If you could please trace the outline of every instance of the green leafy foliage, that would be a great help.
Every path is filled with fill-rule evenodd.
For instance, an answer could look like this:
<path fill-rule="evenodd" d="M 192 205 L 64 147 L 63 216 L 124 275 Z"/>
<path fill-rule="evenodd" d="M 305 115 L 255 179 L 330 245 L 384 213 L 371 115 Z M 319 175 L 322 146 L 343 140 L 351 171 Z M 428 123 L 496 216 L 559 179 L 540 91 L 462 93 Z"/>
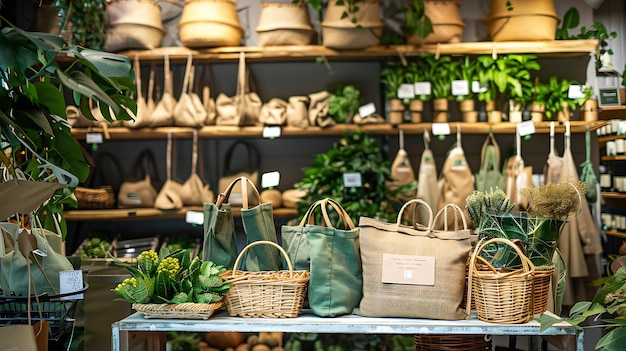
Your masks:
<path fill-rule="evenodd" d="M 106 13 L 104 0 L 55 0 L 52 5 L 59 8 L 60 19 L 59 24 L 62 29 L 61 34 L 71 31 L 72 41 L 75 44 L 97 50 L 104 50 L 104 38 L 106 37 L 105 22 Z"/>
<path fill-rule="evenodd" d="M 151 250 L 142 252 L 134 265 L 116 260 L 117 265 L 127 268 L 132 277 L 119 284 L 113 291 L 121 296 L 121 300 L 133 303 L 182 303 L 186 302 L 207 303 L 213 303 L 221 301 L 230 288 L 230 283 L 225 282 L 219 277 L 225 270 L 222 266 L 218 266 L 210 261 L 203 261 L 198 257 L 191 259 L 190 250 L 178 250 L 171 253 L 167 247 L 163 247 L 158 254 Z"/>
<path fill-rule="evenodd" d="M 334 147 L 325 153 L 316 155 L 312 164 L 304 172 L 303 179 L 294 186 L 308 193 L 298 205 L 298 213 L 301 218 L 311 203 L 329 196 L 339 202 L 356 224 L 360 216 L 376 217 L 387 220 L 394 220 L 400 205 L 394 198 L 399 191 L 403 192 L 411 191 L 407 188 L 415 189 L 416 184 L 390 191 L 386 188 L 385 183 L 391 180 L 391 170 L 390 162 L 384 159 L 381 147 L 376 140 L 359 131 L 347 131 L 342 138 Z M 362 187 L 346 188 L 343 183 L 343 174 L 357 172 L 361 174 L 362 182 Z"/>
<path fill-rule="evenodd" d="M 432 22 L 429 17 L 425 13 L 425 7 L 424 0 L 411 0 L 408 5 L 405 12 L 405 27 L 408 34 L 411 35 L 417 34 L 420 38 L 426 38 L 429 34 L 433 33 L 433 26 Z"/>
<path fill-rule="evenodd" d="M 331 94 L 328 111 L 328 114 L 334 118 L 335 122 L 340 123 L 348 123 L 351 119 L 358 111 L 359 107 L 363 104 L 359 87 L 352 84 L 338 84 L 329 88 Z"/>
<path fill-rule="evenodd" d="M 406 69 L 400 62 L 394 61 L 389 61 L 386 65 L 381 71 L 381 83 L 385 84 L 386 90 L 386 97 L 389 99 L 398 99 L 397 92 L 401 85 L 407 82 L 406 80 L 407 76 Z"/>

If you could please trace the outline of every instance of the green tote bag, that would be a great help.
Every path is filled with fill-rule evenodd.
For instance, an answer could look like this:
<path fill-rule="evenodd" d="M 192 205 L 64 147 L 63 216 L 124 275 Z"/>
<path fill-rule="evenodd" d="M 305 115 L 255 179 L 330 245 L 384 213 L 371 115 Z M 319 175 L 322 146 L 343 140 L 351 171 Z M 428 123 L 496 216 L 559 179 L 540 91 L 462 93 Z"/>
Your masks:
<path fill-rule="evenodd" d="M 310 277 L 308 291 L 308 301 L 313 314 L 324 317 L 333 317 L 352 313 L 353 309 L 359 305 L 362 295 L 362 279 L 361 257 L 359 247 L 359 230 L 339 203 L 331 199 L 324 199 L 319 205 L 322 225 L 308 224 L 303 228 L 303 233 L 306 238 L 310 259 Z M 334 209 L 339 219 L 343 224 L 343 228 L 334 228 L 328 212 L 328 208 Z M 309 214 L 313 215 L 314 210 Z"/>
<path fill-rule="evenodd" d="M 504 191 L 505 183 L 505 178 L 501 171 L 500 164 L 500 151 L 498 146 L 492 133 L 490 133 L 482 146 L 481 155 L 481 166 L 479 171 L 475 175 L 475 187 L 477 191 L 488 192 L 492 187 L 495 191 L 496 187 Z"/>
<path fill-rule="evenodd" d="M 261 203 L 259 193 L 252 181 L 245 177 L 239 177 L 232 181 L 224 191 L 218 195 L 215 203 L 204 203 L 204 238 L 202 259 L 211 261 L 228 269 L 233 269 L 234 263 L 238 254 L 236 233 L 231 207 L 228 201 L 231 193 L 236 184 L 240 182 L 242 195 L 241 218 L 247 244 L 262 240 L 277 243 L 277 238 L 273 215 L 272 203 Z M 246 256 L 243 269 L 250 271 L 277 271 L 282 269 L 282 260 L 280 252 L 275 248 L 268 245 L 259 245 L 250 249 Z M 256 205 L 250 207 L 248 194 L 248 186 L 252 186 L 252 192 L 257 201 Z"/>
<path fill-rule="evenodd" d="M 304 233 L 304 229 L 307 223 L 314 224 L 312 214 L 315 208 L 320 206 L 320 204 L 325 200 L 318 200 L 311 205 L 301 220 L 298 225 L 283 225 L 281 228 L 282 247 L 286 252 L 293 266 L 294 270 L 310 270 L 310 256 L 306 237 Z"/>

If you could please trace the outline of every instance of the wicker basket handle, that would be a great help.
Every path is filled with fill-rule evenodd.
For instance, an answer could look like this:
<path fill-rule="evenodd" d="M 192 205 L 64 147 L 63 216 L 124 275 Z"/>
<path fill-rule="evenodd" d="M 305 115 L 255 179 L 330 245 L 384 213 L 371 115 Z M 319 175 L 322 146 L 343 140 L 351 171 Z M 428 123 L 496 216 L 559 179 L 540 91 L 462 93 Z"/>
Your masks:
<path fill-rule="evenodd" d="M 471 302 L 472 280 L 474 271 L 476 268 L 476 261 L 481 251 L 490 244 L 495 243 L 503 243 L 513 248 L 519 256 L 521 260 L 523 269 L 525 273 L 534 272 L 535 268 L 533 264 L 517 245 L 516 245 L 510 240 L 502 238 L 493 238 L 486 241 L 480 240 L 475 247 L 475 249 L 471 256 L 468 275 L 467 290 L 467 296 L 466 313 L 469 315 L 471 311 Z M 498 271 L 487 261 L 483 259 L 480 261 L 485 264 L 493 273 Z"/>
<path fill-rule="evenodd" d="M 432 209 L 428 203 L 421 199 L 413 199 L 406 202 L 402 207 L 398 213 L 397 218 L 396 224 L 399 226 L 401 223 L 405 209 L 411 204 L 415 204 L 412 221 L 414 228 L 418 230 L 423 230 L 423 224 L 416 223 L 417 209 L 420 205 L 424 206 L 428 209 L 429 217 L 427 226 L 426 230 L 430 231 L 432 227 L 434 218 Z"/>
<path fill-rule="evenodd" d="M 448 203 L 438 211 L 433 221 L 433 225 L 436 224 L 438 219 L 443 213 L 443 223 L 444 225 L 443 230 L 448 232 L 448 211 L 451 207 L 453 209 L 454 217 L 454 231 L 461 229 L 467 230 L 468 228 L 467 221 L 463 210 L 457 205 L 452 203 Z M 462 219 L 463 228 L 459 228 L 459 217 Z"/>
<path fill-rule="evenodd" d="M 259 245 L 269 245 L 273 246 L 279 250 L 284 258 L 288 266 L 289 272 L 290 273 L 289 278 L 292 278 L 293 274 L 293 265 L 286 252 L 281 246 L 271 241 L 265 241 L 256 241 L 249 244 L 240 252 L 235 261 L 231 276 L 234 278 L 235 274 L 238 269 L 240 262 L 244 255 L 248 250 L 254 246 Z"/>

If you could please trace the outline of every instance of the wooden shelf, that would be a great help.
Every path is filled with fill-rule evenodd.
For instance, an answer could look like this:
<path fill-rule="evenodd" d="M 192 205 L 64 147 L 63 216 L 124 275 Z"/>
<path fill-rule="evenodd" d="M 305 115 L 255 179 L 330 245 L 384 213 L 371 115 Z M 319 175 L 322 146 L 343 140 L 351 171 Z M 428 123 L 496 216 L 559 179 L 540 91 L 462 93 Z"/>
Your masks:
<path fill-rule="evenodd" d="M 388 124 L 365 125 L 361 126 L 355 125 L 338 125 L 326 128 L 314 127 L 305 128 L 281 127 L 281 137 L 335 137 L 343 135 L 345 131 L 352 131 L 361 130 L 370 135 L 396 135 L 400 129 L 407 134 L 421 134 L 426 130 L 432 131 L 432 123 L 418 123 L 414 124 L 402 124 L 397 126 Z M 73 137 L 78 140 L 85 140 L 88 133 L 101 133 L 108 135 L 110 139 L 119 140 L 162 139 L 167 138 L 168 133 L 172 133 L 173 137 L 191 138 L 195 129 L 184 127 L 168 127 L 133 129 L 116 127 L 105 130 L 101 128 L 77 128 L 72 131 Z M 206 126 L 197 130 L 200 138 L 262 138 L 264 127 L 260 126 L 241 127 L 231 126 Z M 460 122 L 449 122 L 451 133 L 455 133 L 459 126 L 464 134 L 488 134 L 490 130 L 496 134 L 515 134 L 517 123 L 505 122 L 494 124 L 483 122 L 472 123 Z M 571 133 L 583 133 L 588 126 L 593 131 L 607 123 L 603 121 L 587 122 L 583 121 L 570 121 Z M 550 122 L 535 123 L 536 134 L 549 134 Z M 565 125 L 561 122 L 557 122 L 555 130 L 560 133 L 565 131 Z"/>
<path fill-rule="evenodd" d="M 166 211 L 153 208 L 140 208 L 118 209 L 86 210 L 72 210 L 64 211 L 64 218 L 68 221 L 98 221 L 119 220 L 174 219 L 180 219 L 185 218 L 187 211 L 192 211 L 203 212 L 202 206 L 192 206 L 183 208 L 178 210 Z M 274 218 L 290 219 L 297 217 L 297 210 L 289 208 L 279 208 L 273 210 Z M 233 216 L 240 217 L 240 211 L 237 207 L 232 209 Z"/>
<path fill-rule="evenodd" d="M 594 39 L 585 40 L 562 40 L 527 42 L 471 42 L 431 44 L 418 47 L 410 45 L 382 46 L 353 51 L 335 50 L 318 45 L 290 46 L 255 47 L 248 46 L 228 47 L 194 50 L 182 47 L 169 47 L 146 50 L 125 51 L 119 53 L 132 58 L 137 57 L 142 61 L 161 61 L 166 53 L 172 62 L 184 62 L 191 53 L 196 61 L 220 62 L 238 60 L 239 52 L 245 52 L 247 60 L 251 62 L 308 61 L 314 61 L 321 57 L 330 60 L 340 61 L 353 60 L 379 60 L 394 57 L 403 57 L 418 56 L 423 53 L 429 53 L 437 55 L 475 55 L 490 54 L 494 55 L 519 53 L 536 54 L 540 56 L 556 56 L 561 57 L 586 55 L 595 51 L 598 45 L 598 41 Z"/>
<path fill-rule="evenodd" d="M 626 233 L 624 232 L 619 231 L 615 230 L 608 230 L 603 232 L 606 233 L 604 234 L 611 236 L 626 239 Z"/>
<path fill-rule="evenodd" d="M 603 198 L 608 199 L 621 199 L 626 200 L 626 193 L 610 192 L 602 192 L 601 195 Z"/>
<path fill-rule="evenodd" d="M 598 115 L 599 119 L 603 120 L 620 119 L 626 119 L 626 104 L 621 106 L 608 106 L 599 108 Z"/>
<path fill-rule="evenodd" d="M 603 156 L 601 157 L 601 161 L 626 161 L 626 155 L 621 155 L 617 156 Z"/>

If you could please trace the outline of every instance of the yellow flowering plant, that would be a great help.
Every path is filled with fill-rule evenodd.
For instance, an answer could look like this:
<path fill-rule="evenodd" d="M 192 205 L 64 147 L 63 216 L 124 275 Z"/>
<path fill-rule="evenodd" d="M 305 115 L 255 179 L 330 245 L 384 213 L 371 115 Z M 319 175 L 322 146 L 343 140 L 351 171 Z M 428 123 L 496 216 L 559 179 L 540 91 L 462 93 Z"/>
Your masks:
<path fill-rule="evenodd" d="M 189 250 L 179 250 L 172 252 L 165 246 L 158 253 L 152 250 L 142 252 L 138 257 L 136 263 L 132 264 L 115 260 L 117 265 L 127 268 L 131 275 L 112 290 L 122 297 L 118 300 L 134 303 L 183 303 L 187 302 L 204 303 L 213 303 L 221 301 L 230 288 L 230 283 L 226 283 L 219 276 L 225 271 L 224 267 L 216 265 L 210 261 L 203 261 L 198 257 L 191 259 Z"/>

